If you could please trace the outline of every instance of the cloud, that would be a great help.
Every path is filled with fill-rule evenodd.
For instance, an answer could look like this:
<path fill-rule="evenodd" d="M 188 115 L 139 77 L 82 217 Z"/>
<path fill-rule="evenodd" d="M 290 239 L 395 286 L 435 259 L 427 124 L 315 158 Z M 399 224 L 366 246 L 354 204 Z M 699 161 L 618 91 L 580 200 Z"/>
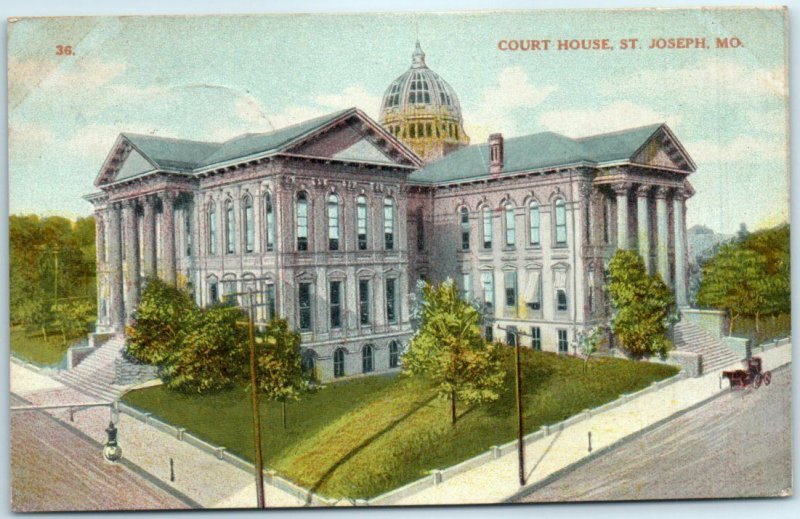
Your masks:
<path fill-rule="evenodd" d="M 786 159 L 786 147 L 780 139 L 767 139 L 749 136 L 738 136 L 725 143 L 709 140 L 702 140 L 686 142 L 684 144 L 688 152 L 698 164 L 709 163 L 728 163 L 732 162 L 739 163 L 754 163 L 777 160 L 782 161 Z"/>
<path fill-rule="evenodd" d="M 496 84 L 484 90 L 477 105 L 466 105 L 464 109 L 464 116 L 467 133 L 471 136 L 472 142 L 483 142 L 490 133 L 500 131 L 509 136 L 514 135 L 518 130 L 518 120 L 525 110 L 538 106 L 557 89 L 554 85 L 537 85 L 532 83 L 524 69 L 515 66 L 505 68 L 500 72 Z"/>
<path fill-rule="evenodd" d="M 668 116 L 628 101 L 619 101 L 596 109 L 577 109 L 555 110 L 542 112 L 538 118 L 538 123 L 547 130 L 573 137 L 579 137 L 596 134 L 604 133 L 656 123 L 666 122 L 674 129 L 681 119 L 675 116 Z"/>
<path fill-rule="evenodd" d="M 26 98 L 32 91 L 55 92 L 60 97 L 76 92 L 83 93 L 107 84 L 120 76 L 126 69 L 126 64 L 119 62 L 105 61 L 92 58 L 64 60 L 43 59 L 35 58 L 20 60 L 13 56 L 9 56 L 8 66 L 9 74 L 9 100 L 12 107 L 16 106 Z"/>
<path fill-rule="evenodd" d="M 358 107 L 369 116 L 377 120 L 379 113 L 382 96 L 370 94 L 360 85 L 352 85 L 345 88 L 341 93 L 321 95 L 314 98 L 315 103 L 332 111 L 354 107 Z"/>
<path fill-rule="evenodd" d="M 787 112 L 781 108 L 777 110 L 764 110 L 762 111 L 752 110 L 745 112 L 745 116 L 748 122 L 748 126 L 749 130 L 755 133 L 763 133 L 779 135 L 786 135 L 788 129 L 787 125 L 788 119 Z"/>
<path fill-rule="evenodd" d="M 622 93 L 634 93 L 638 95 L 650 89 L 663 95 L 676 96 L 681 99 L 691 100 L 714 99 L 718 102 L 758 97 L 782 98 L 788 95 L 785 79 L 785 73 L 783 67 L 769 68 L 750 68 L 739 62 L 717 58 L 710 58 L 698 62 L 691 66 L 676 68 L 641 69 L 617 80 L 605 83 L 600 92 L 606 95 L 618 95 Z"/>

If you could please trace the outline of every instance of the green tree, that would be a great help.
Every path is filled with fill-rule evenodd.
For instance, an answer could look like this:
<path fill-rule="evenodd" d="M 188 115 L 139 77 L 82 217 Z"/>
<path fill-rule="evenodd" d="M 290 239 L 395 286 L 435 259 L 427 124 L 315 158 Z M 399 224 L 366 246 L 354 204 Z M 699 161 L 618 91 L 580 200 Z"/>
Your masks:
<path fill-rule="evenodd" d="M 189 393 L 209 393 L 231 388 L 238 382 L 242 381 L 249 366 L 248 337 L 247 328 L 241 324 L 246 321 L 247 317 L 242 309 L 236 307 L 214 306 L 203 310 L 184 336 L 180 349 L 163 372 L 162 378 L 168 388 Z"/>
<path fill-rule="evenodd" d="M 458 399 L 473 404 L 498 399 L 505 373 L 502 369 L 499 357 L 499 346 L 485 342 L 480 329 L 481 316 L 478 310 L 460 297 L 452 280 L 448 280 L 436 286 L 426 284 L 423 290 L 420 327 L 403 358 L 403 370 L 413 376 L 422 376 L 428 378 L 436 385 L 439 396 L 450 401 L 451 424 L 455 425 L 457 418 L 456 407 Z"/>
<path fill-rule="evenodd" d="M 621 343 L 622 348 L 632 357 L 637 358 L 652 354 L 663 356 L 671 349 L 671 343 L 666 334 L 669 326 L 675 319 L 675 302 L 673 294 L 658 274 L 652 276 L 647 274 L 643 261 L 637 252 L 626 250 L 617 250 L 609 265 L 610 282 L 608 287 L 613 309 L 611 324 L 612 331 Z"/>
<path fill-rule="evenodd" d="M 77 299 L 79 300 L 62 301 L 53 305 L 53 311 L 54 319 L 61 331 L 65 343 L 70 339 L 81 335 L 88 332 L 86 324 L 92 319 L 95 312 L 95 306 L 92 301 Z"/>
<path fill-rule="evenodd" d="M 172 365 L 184 345 L 185 338 L 195 327 L 199 318 L 199 310 L 187 292 L 156 278 L 147 279 L 139 304 L 135 311 L 132 325 L 126 329 L 127 340 L 125 353 L 127 357 L 136 361 L 165 368 Z"/>
<path fill-rule="evenodd" d="M 598 352 L 598 349 L 604 337 L 604 332 L 603 328 L 597 326 L 588 330 L 578 332 L 577 341 L 580 349 L 585 358 L 583 370 L 585 374 L 588 367 L 588 364 L 592 355 Z"/>
<path fill-rule="evenodd" d="M 736 320 L 742 316 L 756 315 L 764 303 L 766 295 L 764 277 L 766 262 L 764 258 L 756 252 L 744 248 L 737 242 L 722 247 L 716 256 L 703 266 L 703 279 L 697 295 L 697 301 L 700 306 L 720 309 L 726 311 L 729 317 L 729 335 L 734 332 Z"/>
<path fill-rule="evenodd" d="M 291 400 L 298 400 L 302 394 L 311 390 L 311 373 L 306 373 L 302 368 L 301 339 L 299 333 L 290 329 L 286 320 L 282 318 L 275 318 L 268 323 L 263 331 L 258 334 L 257 341 L 257 383 L 259 391 L 268 399 L 281 402 L 283 427 L 286 428 L 286 401 Z"/>

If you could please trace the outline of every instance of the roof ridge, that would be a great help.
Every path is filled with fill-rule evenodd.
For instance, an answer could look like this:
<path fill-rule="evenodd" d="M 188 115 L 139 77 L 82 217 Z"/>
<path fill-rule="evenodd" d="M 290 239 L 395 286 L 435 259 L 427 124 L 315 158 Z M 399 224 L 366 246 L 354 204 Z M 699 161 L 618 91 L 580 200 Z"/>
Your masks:
<path fill-rule="evenodd" d="M 176 142 L 185 142 L 198 143 L 212 145 L 220 145 L 224 143 L 217 141 L 209 141 L 194 139 L 190 139 L 175 137 L 169 137 L 157 135 L 152 135 L 133 132 L 120 132 L 120 134 L 126 138 L 132 137 L 140 137 L 171 141 Z"/>
<path fill-rule="evenodd" d="M 655 128 L 660 127 L 667 123 L 662 121 L 658 123 L 653 123 L 644 125 L 617 130 L 610 132 L 594 134 L 581 137 L 573 138 L 567 137 L 575 141 L 583 141 L 596 138 L 603 137 L 618 135 L 626 133 L 651 127 Z"/>

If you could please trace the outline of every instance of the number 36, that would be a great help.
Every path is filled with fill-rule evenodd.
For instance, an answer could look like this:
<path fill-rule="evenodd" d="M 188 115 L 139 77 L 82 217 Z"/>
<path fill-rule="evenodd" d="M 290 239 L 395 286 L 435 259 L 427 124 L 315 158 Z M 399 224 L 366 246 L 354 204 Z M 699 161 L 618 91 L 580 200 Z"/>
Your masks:
<path fill-rule="evenodd" d="M 56 48 L 56 55 L 73 55 L 73 51 L 72 46 L 68 45 L 64 46 L 65 45 L 57 45 Z"/>

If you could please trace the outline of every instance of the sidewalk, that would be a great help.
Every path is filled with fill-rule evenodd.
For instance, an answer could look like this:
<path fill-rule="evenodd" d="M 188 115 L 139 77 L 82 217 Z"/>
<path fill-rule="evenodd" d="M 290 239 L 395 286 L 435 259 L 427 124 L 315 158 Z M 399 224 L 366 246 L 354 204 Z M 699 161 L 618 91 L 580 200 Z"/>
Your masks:
<path fill-rule="evenodd" d="M 140 470 L 190 498 L 206 508 L 254 508 L 256 501 L 254 474 L 236 467 L 152 427 L 120 413 L 118 426 L 120 443 L 125 459 L 138 466 Z M 91 403 L 94 399 L 13 362 L 11 368 L 11 392 L 26 399 L 35 405 L 47 405 Z M 46 411 L 68 425 L 76 428 L 97 442 L 104 443 L 106 439 L 105 429 L 110 422 L 110 407 L 99 407 L 74 411 L 72 423 L 67 409 Z M 268 507 L 295 507 L 304 506 L 304 502 L 278 489 L 265 484 L 265 499 Z M 175 482 L 170 482 L 170 458 L 174 460 Z M 102 455 L 98 448 L 98 456 Z"/>
<path fill-rule="evenodd" d="M 565 469 L 588 458 L 588 432 L 592 433 L 593 455 L 633 434 L 666 420 L 728 390 L 727 380 L 720 386 L 719 371 L 700 378 L 685 379 L 547 436 L 526 446 L 526 489 L 534 487 Z M 255 503 L 255 487 L 253 473 L 238 468 L 129 416 L 121 413 L 118 428 L 124 457 L 150 475 L 207 508 L 252 508 Z M 497 459 L 447 479 L 439 484 L 392 502 L 391 505 L 466 504 L 504 502 L 521 491 L 518 480 L 517 453 L 513 451 Z M 37 405 L 92 402 L 92 398 L 64 386 L 46 376 L 12 363 L 11 368 L 11 391 Z M 71 423 L 68 410 L 47 411 L 52 415 L 83 432 L 97 442 L 104 443 L 110 415 L 108 406 L 76 411 Z M 303 501 L 281 490 L 265 485 L 267 507 L 295 507 L 306 506 Z M 791 361 L 791 343 L 759 354 L 764 362 L 764 369 L 774 369 Z M 170 482 L 169 458 L 174 460 L 176 482 Z M 731 369 L 740 368 L 737 362 Z"/>
<path fill-rule="evenodd" d="M 630 402 L 554 433 L 526 446 L 526 489 L 531 488 L 559 472 L 589 457 L 588 446 L 588 432 L 592 432 L 592 448 L 594 453 L 648 427 L 654 426 L 680 412 L 685 411 L 728 390 L 727 380 L 723 380 L 720 388 L 719 371 L 699 378 L 684 379 L 663 389 L 640 397 Z M 516 450 L 495 460 L 448 479 L 437 485 L 390 503 L 394 505 L 470 504 L 503 502 L 524 490 L 519 486 L 517 454 Z M 756 355 L 762 358 L 765 370 L 772 370 L 791 361 L 791 343 Z M 742 365 L 738 362 L 726 369 L 738 369 Z"/>

